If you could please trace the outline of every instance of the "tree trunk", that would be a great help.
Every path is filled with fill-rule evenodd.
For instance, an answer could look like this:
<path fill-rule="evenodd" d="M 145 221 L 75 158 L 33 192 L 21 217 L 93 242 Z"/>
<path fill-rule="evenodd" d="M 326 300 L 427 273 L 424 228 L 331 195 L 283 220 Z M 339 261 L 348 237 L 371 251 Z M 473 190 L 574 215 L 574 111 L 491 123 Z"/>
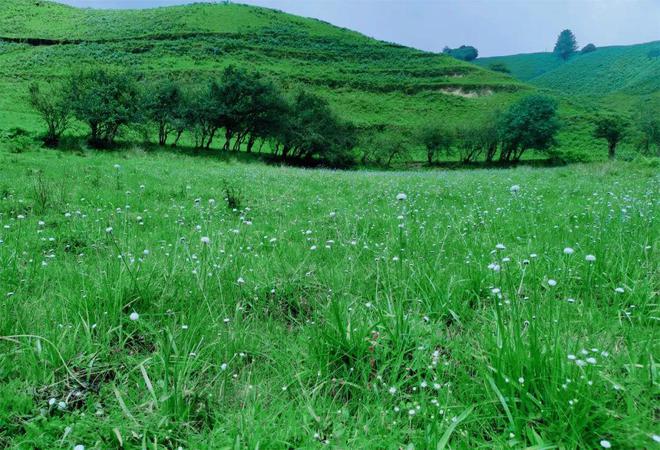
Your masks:
<path fill-rule="evenodd" d="M 176 147 L 177 146 L 183 132 L 183 130 L 177 130 L 177 134 L 174 141 L 171 146 L 174 147 Z"/>
<path fill-rule="evenodd" d="M 250 135 L 250 136 L 247 143 L 247 153 L 251 153 L 256 140 L 256 138 L 252 135 Z"/>
<path fill-rule="evenodd" d="M 615 159 L 615 155 L 617 143 L 615 142 L 610 142 L 608 146 L 608 156 L 610 160 L 611 160 Z"/>
<path fill-rule="evenodd" d="M 223 147 L 224 152 L 225 151 L 229 151 L 231 141 L 233 134 L 232 130 L 226 129 L 225 134 L 225 143 Z"/>

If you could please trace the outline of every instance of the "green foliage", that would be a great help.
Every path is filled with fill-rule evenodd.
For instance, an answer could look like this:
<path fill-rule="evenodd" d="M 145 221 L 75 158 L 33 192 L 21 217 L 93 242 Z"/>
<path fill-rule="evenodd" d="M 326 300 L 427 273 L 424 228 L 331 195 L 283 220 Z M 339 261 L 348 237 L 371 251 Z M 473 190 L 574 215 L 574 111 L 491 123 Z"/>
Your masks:
<path fill-rule="evenodd" d="M 356 135 L 354 127 L 349 123 L 342 121 L 331 109 L 327 101 L 312 93 L 302 91 L 295 95 L 290 107 L 291 111 L 287 120 L 276 138 L 277 143 L 276 154 L 281 154 L 282 158 L 294 157 L 302 159 L 309 159 L 315 156 L 328 161 L 336 165 L 345 165 L 350 163 L 352 159 L 351 151 L 356 145 Z"/>
<path fill-rule="evenodd" d="M 145 89 L 143 107 L 148 120 L 154 123 L 158 132 L 158 145 L 165 146 L 171 134 L 175 134 L 175 144 L 185 128 L 186 105 L 184 95 L 178 83 L 169 80 L 152 83 Z"/>
<path fill-rule="evenodd" d="M 553 51 L 554 54 L 565 60 L 569 59 L 578 49 L 577 41 L 574 34 L 571 30 L 566 29 L 562 31 L 559 35 Z"/>
<path fill-rule="evenodd" d="M 45 87 L 36 82 L 31 84 L 29 88 L 30 102 L 31 106 L 36 110 L 47 127 L 47 131 L 44 137 L 44 143 L 48 146 L 53 147 L 57 146 L 63 133 L 69 127 L 71 116 L 71 108 L 70 99 L 65 95 L 65 91 L 62 85 L 58 84 L 49 84 Z"/>
<path fill-rule="evenodd" d="M 465 163 L 473 162 L 479 157 L 483 155 L 485 161 L 492 162 L 497 152 L 499 142 L 499 138 L 497 126 L 497 121 L 494 117 L 489 120 L 478 123 L 464 124 L 458 128 L 456 134 L 460 160 Z"/>
<path fill-rule="evenodd" d="M 478 51 L 475 47 L 471 46 L 461 45 L 460 47 L 452 49 L 453 48 L 446 47 L 443 49 L 443 53 L 463 61 L 474 61 L 478 56 Z"/>
<path fill-rule="evenodd" d="M 141 109 L 141 97 L 135 78 L 126 73 L 109 71 L 101 69 L 74 74 L 69 81 L 68 90 L 73 113 L 77 119 L 87 124 L 90 129 L 89 141 L 92 146 L 103 148 L 111 147 L 121 127 L 139 121 Z"/>
<path fill-rule="evenodd" d="M 643 154 L 660 156 L 660 98 L 656 98 L 647 100 L 638 105 L 634 120 L 639 134 L 638 147 Z"/>
<path fill-rule="evenodd" d="M 597 138 L 606 140 L 608 144 L 608 155 L 610 159 L 614 159 L 617 145 L 624 137 L 629 126 L 628 122 L 623 117 L 613 115 L 604 116 L 598 117 L 595 122 L 594 137 Z"/>
<path fill-rule="evenodd" d="M 503 73 L 510 74 L 511 72 L 507 65 L 501 62 L 494 62 L 490 64 L 489 63 L 488 67 L 490 70 Z"/>
<path fill-rule="evenodd" d="M 556 142 L 555 137 L 560 127 L 559 119 L 556 117 L 557 103 L 553 98 L 541 95 L 533 95 L 521 99 L 502 115 L 498 124 L 499 134 L 502 145 L 500 156 L 500 161 L 519 161 L 526 150 L 533 149 L 540 151 L 549 150 Z"/>
<path fill-rule="evenodd" d="M 593 43 L 589 43 L 580 50 L 581 55 L 582 54 L 585 54 L 593 52 L 597 50 L 597 48 Z"/>
<path fill-rule="evenodd" d="M 427 162 L 430 166 L 433 163 L 435 156 L 444 151 L 444 152 L 449 153 L 454 142 L 455 138 L 455 133 L 451 130 L 436 124 L 427 124 L 420 130 L 419 139 L 426 151 L 427 157 Z"/>

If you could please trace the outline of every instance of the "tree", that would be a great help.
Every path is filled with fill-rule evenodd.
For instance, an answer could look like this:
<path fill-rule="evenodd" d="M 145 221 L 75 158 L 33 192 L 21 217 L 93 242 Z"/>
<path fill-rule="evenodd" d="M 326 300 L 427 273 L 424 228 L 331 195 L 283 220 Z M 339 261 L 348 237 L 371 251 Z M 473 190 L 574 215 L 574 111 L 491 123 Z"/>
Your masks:
<path fill-rule="evenodd" d="M 54 84 L 48 84 L 44 87 L 37 83 L 32 83 L 29 87 L 30 101 L 31 105 L 40 115 L 47 126 L 46 134 L 43 139 L 46 146 L 51 147 L 56 147 L 59 143 L 61 136 L 68 127 L 70 123 L 71 115 L 71 107 L 69 102 L 65 95 L 63 86 Z"/>
<path fill-rule="evenodd" d="M 398 160 L 404 160 L 409 157 L 410 151 L 410 144 L 408 138 L 402 134 L 400 130 L 391 129 L 387 130 L 383 128 L 376 131 L 369 136 L 367 142 L 364 143 L 365 149 L 365 158 L 363 158 L 363 162 L 367 161 L 366 154 L 368 154 L 375 163 L 390 167 L 393 161 Z"/>
<path fill-rule="evenodd" d="M 468 163 L 474 161 L 478 157 L 483 154 L 485 155 L 485 160 L 489 162 L 493 159 L 497 150 L 498 140 L 497 129 L 493 121 L 485 121 L 481 123 L 471 123 L 462 125 L 457 129 L 456 136 L 456 143 L 462 163 Z"/>
<path fill-rule="evenodd" d="M 465 61 L 471 61 L 475 60 L 478 56 L 478 51 L 475 47 L 471 46 L 462 45 L 458 48 L 454 49 L 447 47 L 445 47 L 442 52 L 457 59 Z"/>
<path fill-rule="evenodd" d="M 509 74 L 511 73 L 510 69 L 504 63 L 500 62 L 494 62 L 489 65 L 489 69 L 493 71 Z"/>
<path fill-rule="evenodd" d="M 594 137 L 607 140 L 608 146 L 608 155 L 609 159 L 614 159 L 617 145 L 618 145 L 625 135 L 628 125 L 623 117 L 612 115 L 607 116 L 603 116 L 596 119 L 596 124 L 594 132 Z"/>
<path fill-rule="evenodd" d="M 156 83 L 147 90 L 151 94 L 145 95 L 144 109 L 149 120 L 155 124 L 158 130 L 158 143 L 162 146 L 166 145 L 170 133 L 179 133 L 175 140 L 175 143 L 180 135 L 179 130 L 183 131 L 181 126 L 182 122 L 183 108 L 183 94 L 179 86 L 175 82 L 169 81 Z"/>
<path fill-rule="evenodd" d="M 567 29 L 562 31 L 559 35 L 556 43 L 554 49 L 554 53 L 560 57 L 564 60 L 566 60 L 576 52 L 578 48 L 577 42 L 575 36 L 571 30 Z"/>
<path fill-rule="evenodd" d="M 641 152 L 648 155 L 653 154 L 655 149 L 655 154 L 660 154 L 660 100 L 656 99 L 656 101 L 648 100 L 637 107 L 637 112 L 635 119 L 639 136 L 638 147 Z"/>
<path fill-rule="evenodd" d="M 555 143 L 555 136 L 560 126 L 559 122 L 556 116 L 557 103 L 554 99 L 541 95 L 531 95 L 520 100 L 514 104 L 501 116 L 498 126 L 499 139 L 502 144 L 500 156 L 500 161 L 519 161 L 525 151 L 532 149 L 543 151 L 552 147 Z"/>
<path fill-rule="evenodd" d="M 431 165 L 435 156 L 442 151 L 449 153 L 454 140 L 454 133 L 450 130 L 438 125 L 429 124 L 420 129 L 419 138 L 427 152 L 427 161 L 429 165 Z"/>
<path fill-rule="evenodd" d="M 593 43 L 589 43 L 581 49 L 580 53 L 583 54 L 585 54 L 593 52 L 597 50 L 597 48 Z"/>
<path fill-rule="evenodd" d="M 290 104 L 287 120 L 276 139 L 277 143 L 275 151 L 285 160 L 290 157 L 302 159 L 309 159 L 315 156 L 330 162 L 334 165 L 346 165 L 353 161 L 352 150 L 355 146 L 357 141 L 357 132 L 353 125 L 340 119 L 332 110 L 326 100 L 316 94 L 300 91 L 295 95 Z"/>
<path fill-rule="evenodd" d="M 112 146 L 121 127 L 138 121 L 140 116 L 140 94 L 135 78 L 126 73 L 108 71 L 101 69 L 88 72 L 82 72 L 71 77 L 70 81 L 71 105 L 75 117 L 89 126 L 90 130 L 90 136 L 89 141 L 91 145 L 100 148 L 106 148 Z"/>

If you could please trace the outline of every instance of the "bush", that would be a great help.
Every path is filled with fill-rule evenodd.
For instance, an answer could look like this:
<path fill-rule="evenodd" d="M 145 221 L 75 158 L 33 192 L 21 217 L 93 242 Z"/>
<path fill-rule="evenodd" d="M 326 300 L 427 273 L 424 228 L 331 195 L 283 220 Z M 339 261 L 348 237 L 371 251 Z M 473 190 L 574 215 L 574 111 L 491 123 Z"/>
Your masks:
<path fill-rule="evenodd" d="M 597 50 L 597 48 L 593 43 L 589 43 L 581 49 L 580 53 L 583 54 L 585 54 L 593 52 Z"/>
<path fill-rule="evenodd" d="M 467 61 L 472 61 L 478 58 L 478 51 L 475 47 L 463 45 L 458 48 L 452 49 L 446 46 L 443 50 L 443 53 L 453 57 L 460 60 Z"/>
<path fill-rule="evenodd" d="M 500 62 L 494 62 L 489 65 L 488 68 L 493 71 L 509 74 L 511 73 L 510 69 L 504 63 Z"/>

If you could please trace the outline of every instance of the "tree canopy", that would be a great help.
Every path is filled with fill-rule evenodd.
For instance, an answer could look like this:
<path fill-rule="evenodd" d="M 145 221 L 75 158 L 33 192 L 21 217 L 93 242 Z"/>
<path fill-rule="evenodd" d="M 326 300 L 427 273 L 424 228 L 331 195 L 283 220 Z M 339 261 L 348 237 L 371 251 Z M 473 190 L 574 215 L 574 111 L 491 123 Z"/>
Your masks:
<path fill-rule="evenodd" d="M 576 38 L 572 31 L 568 29 L 564 29 L 559 35 L 556 43 L 554 49 L 554 53 L 564 60 L 566 60 L 576 52 L 578 48 L 578 46 Z"/>
<path fill-rule="evenodd" d="M 551 148 L 555 143 L 555 136 L 560 127 L 560 123 L 556 116 L 557 102 L 550 97 L 536 94 L 524 98 L 515 103 L 501 116 L 498 127 L 500 140 L 502 144 L 500 161 L 519 161 L 525 151 L 532 149 L 543 151 Z"/>

